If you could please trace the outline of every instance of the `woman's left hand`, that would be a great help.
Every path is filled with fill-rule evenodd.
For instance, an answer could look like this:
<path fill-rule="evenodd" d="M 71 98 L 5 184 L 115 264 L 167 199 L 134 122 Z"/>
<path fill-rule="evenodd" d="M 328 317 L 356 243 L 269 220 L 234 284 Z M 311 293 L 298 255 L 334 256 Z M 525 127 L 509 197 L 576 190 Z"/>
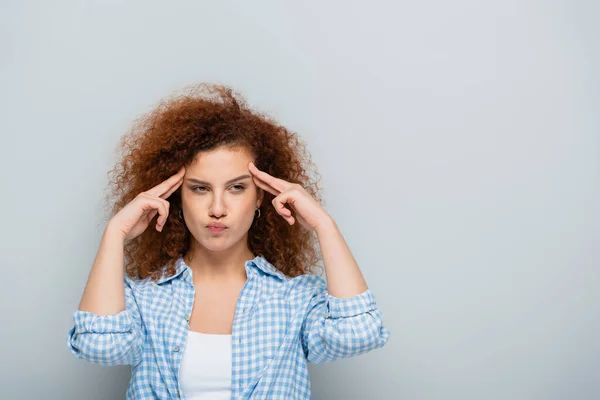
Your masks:
<path fill-rule="evenodd" d="M 295 212 L 299 223 L 305 228 L 315 230 L 330 217 L 318 202 L 299 184 L 293 183 L 274 177 L 267 173 L 258 169 L 251 161 L 249 164 L 249 170 L 252 174 L 254 183 L 261 188 L 276 196 L 273 200 L 272 203 L 278 213 L 292 226 L 295 221 L 290 210 L 284 206 L 287 202 Z"/>

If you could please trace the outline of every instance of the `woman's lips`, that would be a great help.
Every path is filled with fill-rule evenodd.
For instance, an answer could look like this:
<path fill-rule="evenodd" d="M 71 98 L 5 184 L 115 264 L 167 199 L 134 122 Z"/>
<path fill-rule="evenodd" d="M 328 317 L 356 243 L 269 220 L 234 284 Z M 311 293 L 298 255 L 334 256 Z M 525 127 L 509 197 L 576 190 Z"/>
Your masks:
<path fill-rule="evenodd" d="M 211 233 L 216 234 L 220 233 L 226 230 L 228 228 L 224 227 L 217 227 L 209 226 L 208 228 Z"/>

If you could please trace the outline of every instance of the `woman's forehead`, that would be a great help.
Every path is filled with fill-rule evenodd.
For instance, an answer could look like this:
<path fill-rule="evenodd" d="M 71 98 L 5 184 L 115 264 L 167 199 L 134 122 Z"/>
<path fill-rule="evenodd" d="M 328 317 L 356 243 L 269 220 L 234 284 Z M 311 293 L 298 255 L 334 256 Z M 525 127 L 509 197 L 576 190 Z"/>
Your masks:
<path fill-rule="evenodd" d="M 186 167 L 185 179 L 190 178 L 205 181 L 226 182 L 238 178 L 242 175 L 250 175 L 248 164 L 250 161 L 254 161 L 248 152 L 243 150 L 233 150 L 224 148 L 220 148 L 215 150 L 199 152 L 193 163 Z"/>

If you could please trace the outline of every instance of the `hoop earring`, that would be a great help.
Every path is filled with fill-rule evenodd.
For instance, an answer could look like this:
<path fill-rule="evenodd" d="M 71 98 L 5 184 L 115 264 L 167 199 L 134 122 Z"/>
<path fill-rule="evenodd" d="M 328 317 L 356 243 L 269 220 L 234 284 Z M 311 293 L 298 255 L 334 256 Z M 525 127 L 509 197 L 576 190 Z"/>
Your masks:
<path fill-rule="evenodd" d="M 188 249 L 188 262 L 191 262 L 193 259 L 193 241 L 191 245 L 190 244 L 190 249 Z"/>
<path fill-rule="evenodd" d="M 180 220 L 181 219 L 183 219 L 182 211 L 180 208 L 179 213 Z"/>
<path fill-rule="evenodd" d="M 261 212 L 259 208 L 257 206 L 256 210 L 258 210 L 258 216 L 256 216 L 256 218 L 260 218 Z"/>

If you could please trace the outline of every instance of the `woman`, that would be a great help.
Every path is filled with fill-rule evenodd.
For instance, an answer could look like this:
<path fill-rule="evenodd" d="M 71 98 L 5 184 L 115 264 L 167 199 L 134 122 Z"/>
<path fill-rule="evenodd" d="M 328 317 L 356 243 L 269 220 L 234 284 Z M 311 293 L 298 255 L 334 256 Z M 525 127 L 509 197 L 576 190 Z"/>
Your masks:
<path fill-rule="evenodd" d="M 383 326 L 381 312 L 335 222 L 321 206 L 317 183 L 310 179 L 306 168 L 312 164 L 299 138 L 267 116 L 250 109 L 243 98 L 227 87 L 202 83 L 161 103 L 155 110 L 137 121 L 122 142 L 124 155 L 114 170 L 113 191 L 116 199 L 67 340 L 69 350 L 78 358 L 102 365 L 130 364 L 133 368 L 126 399 L 250 399 L 254 398 L 311 399 L 307 362 L 321 363 L 364 353 L 384 346 L 391 333 Z M 312 268 L 322 258 L 328 280 L 313 274 Z"/>

